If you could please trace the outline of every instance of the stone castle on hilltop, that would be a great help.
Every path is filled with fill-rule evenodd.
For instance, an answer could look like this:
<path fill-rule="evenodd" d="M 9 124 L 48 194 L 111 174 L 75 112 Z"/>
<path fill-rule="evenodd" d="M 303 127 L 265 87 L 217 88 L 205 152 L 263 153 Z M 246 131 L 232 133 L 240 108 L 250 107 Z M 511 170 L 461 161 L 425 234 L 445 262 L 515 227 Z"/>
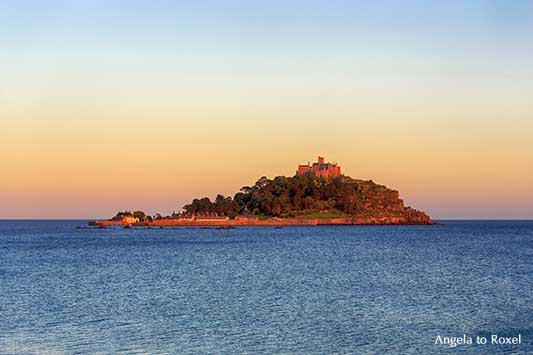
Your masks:
<path fill-rule="evenodd" d="M 311 165 L 309 161 L 306 165 L 299 165 L 297 170 L 296 175 L 304 175 L 308 173 L 312 173 L 318 177 L 328 178 L 328 179 L 337 177 L 341 175 L 341 168 L 335 163 L 325 163 L 324 157 L 318 156 L 318 162 L 315 162 Z"/>
<path fill-rule="evenodd" d="M 127 228 L 134 226 L 157 227 L 198 226 L 213 227 L 217 229 L 234 228 L 238 226 L 276 226 L 361 225 L 401 225 L 405 224 L 428 225 L 434 224 L 430 217 L 423 212 L 405 206 L 397 191 L 375 183 L 371 180 L 358 180 L 341 174 L 341 168 L 335 163 L 326 163 L 324 157 L 318 156 L 318 161 L 304 165 L 299 164 L 295 177 L 278 176 L 272 180 L 265 177 L 260 178 L 253 187 L 245 186 L 234 197 L 218 195 L 213 203 L 208 197 L 196 199 L 183 207 L 183 211 L 169 216 L 154 215 L 150 216 L 139 210 L 119 212 L 116 216 L 106 220 L 88 221 L 89 225 L 101 228 L 120 226 Z M 318 181 L 315 177 L 323 178 Z"/>

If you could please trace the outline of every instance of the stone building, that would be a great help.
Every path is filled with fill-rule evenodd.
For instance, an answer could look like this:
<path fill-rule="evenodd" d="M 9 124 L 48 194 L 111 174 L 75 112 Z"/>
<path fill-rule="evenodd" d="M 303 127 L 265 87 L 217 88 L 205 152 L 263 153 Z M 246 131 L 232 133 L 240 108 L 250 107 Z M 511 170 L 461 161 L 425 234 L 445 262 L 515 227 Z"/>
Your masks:
<path fill-rule="evenodd" d="M 296 173 L 298 175 L 304 175 L 308 173 L 312 173 L 317 176 L 330 179 L 341 175 L 341 168 L 335 163 L 325 163 L 324 157 L 318 156 L 318 161 L 313 163 L 312 166 L 309 161 L 307 165 L 298 165 L 298 169 Z"/>
<path fill-rule="evenodd" d="M 127 224 L 135 224 L 140 222 L 139 218 L 129 215 L 131 216 L 124 216 L 122 219 L 123 222 Z"/>

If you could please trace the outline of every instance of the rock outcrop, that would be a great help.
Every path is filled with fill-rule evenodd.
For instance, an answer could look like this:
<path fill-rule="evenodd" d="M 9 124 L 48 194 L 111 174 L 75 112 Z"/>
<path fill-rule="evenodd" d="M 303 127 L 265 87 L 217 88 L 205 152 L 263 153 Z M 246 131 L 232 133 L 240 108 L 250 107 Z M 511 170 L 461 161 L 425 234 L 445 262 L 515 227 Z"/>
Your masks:
<path fill-rule="evenodd" d="M 362 221 L 381 220 L 394 220 L 399 219 L 400 223 L 405 224 L 433 224 L 432 220 L 426 213 L 417 210 L 410 207 L 406 207 L 397 190 L 390 189 L 385 186 L 376 184 L 372 181 L 359 180 L 344 176 L 342 178 L 345 184 L 356 186 L 356 193 L 352 194 L 353 202 L 355 206 L 353 216 L 356 220 Z"/>

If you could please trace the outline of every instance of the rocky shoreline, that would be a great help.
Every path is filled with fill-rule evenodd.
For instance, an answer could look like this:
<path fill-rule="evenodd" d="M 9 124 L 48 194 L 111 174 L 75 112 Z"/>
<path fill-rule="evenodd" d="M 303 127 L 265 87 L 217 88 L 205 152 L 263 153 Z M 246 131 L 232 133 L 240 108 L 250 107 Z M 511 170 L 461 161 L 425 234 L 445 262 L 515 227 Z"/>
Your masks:
<path fill-rule="evenodd" d="M 311 226 L 334 225 L 432 225 L 436 223 L 426 216 L 419 216 L 418 218 L 410 219 L 403 217 L 364 217 L 311 219 L 281 218 L 256 219 L 252 218 L 211 220 L 200 220 L 168 219 L 154 220 L 150 222 L 134 223 L 127 223 L 122 221 L 104 220 L 89 221 L 89 226 L 108 227 L 118 226 L 127 227 L 174 227 L 185 226 L 183 227 L 198 226 L 227 227 L 248 226 Z"/>

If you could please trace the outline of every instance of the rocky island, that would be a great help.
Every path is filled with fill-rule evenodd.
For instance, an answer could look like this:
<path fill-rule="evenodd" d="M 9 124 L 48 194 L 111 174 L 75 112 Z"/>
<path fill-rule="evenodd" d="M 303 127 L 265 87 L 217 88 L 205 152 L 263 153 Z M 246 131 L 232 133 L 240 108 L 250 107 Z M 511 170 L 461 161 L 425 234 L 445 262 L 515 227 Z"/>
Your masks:
<path fill-rule="evenodd" d="M 370 180 L 359 180 L 341 174 L 341 168 L 335 163 L 326 163 L 323 157 L 318 157 L 318 161 L 312 164 L 299 165 L 295 175 L 291 177 L 279 176 L 271 179 L 262 176 L 253 186 L 245 186 L 232 197 L 219 194 L 213 202 L 207 197 L 196 199 L 184 206 L 181 212 L 166 216 L 147 216 L 143 211 L 121 212 L 109 220 L 89 221 L 89 225 L 104 226 L 223 226 L 231 227 L 235 226 L 344 225 L 362 225 L 381 224 L 385 225 L 412 224 L 428 225 L 434 223 L 428 215 L 423 212 L 405 206 L 397 191 L 375 183 Z"/>

